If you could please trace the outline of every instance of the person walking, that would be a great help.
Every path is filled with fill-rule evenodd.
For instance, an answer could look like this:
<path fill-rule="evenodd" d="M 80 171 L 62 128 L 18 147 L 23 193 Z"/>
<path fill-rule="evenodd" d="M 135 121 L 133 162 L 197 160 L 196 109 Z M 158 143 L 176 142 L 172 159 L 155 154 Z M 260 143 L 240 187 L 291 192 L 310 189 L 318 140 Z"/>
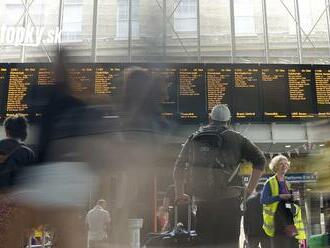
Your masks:
<path fill-rule="evenodd" d="M 89 211 L 86 217 L 86 225 L 88 229 L 88 248 L 94 248 L 107 247 L 109 241 L 108 238 L 108 234 L 110 229 L 110 225 L 111 221 L 110 214 L 106 209 L 106 205 L 107 205 L 106 201 L 102 199 L 99 199 L 95 207 Z"/>

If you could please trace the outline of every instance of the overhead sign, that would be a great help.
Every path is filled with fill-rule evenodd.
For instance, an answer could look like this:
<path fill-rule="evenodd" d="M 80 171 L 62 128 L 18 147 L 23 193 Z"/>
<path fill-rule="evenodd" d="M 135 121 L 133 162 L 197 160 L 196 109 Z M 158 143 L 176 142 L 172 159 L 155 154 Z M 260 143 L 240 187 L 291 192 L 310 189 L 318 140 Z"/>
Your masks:
<path fill-rule="evenodd" d="M 312 173 L 294 173 L 290 174 L 287 174 L 286 176 L 286 180 L 291 183 L 315 183 L 317 182 L 317 178 L 316 174 Z M 263 175 L 259 180 L 259 184 L 264 184 L 267 180 L 268 178 L 272 176 L 273 175 Z M 248 183 L 250 176 L 243 176 L 243 181 L 244 183 Z"/>

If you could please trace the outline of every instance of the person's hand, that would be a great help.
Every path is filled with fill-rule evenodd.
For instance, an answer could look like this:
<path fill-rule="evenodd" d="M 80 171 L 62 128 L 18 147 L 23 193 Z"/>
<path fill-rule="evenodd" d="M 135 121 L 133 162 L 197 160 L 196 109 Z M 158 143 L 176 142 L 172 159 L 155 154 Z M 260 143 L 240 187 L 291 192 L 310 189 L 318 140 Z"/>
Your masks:
<path fill-rule="evenodd" d="M 290 195 L 292 194 L 280 194 L 279 197 L 284 200 L 290 200 L 292 196 Z"/>
<path fill-rule="evenodd" d="M 243 193 L 244 199 L 247 199 L 253 192 L 254 191 L 247 188 L 244 190 L 244 195 Z"/>
<path fill-rule="evenodd" d="M 185 194 L 180 194 L 182 195 L 177 195 L 175 200 L 175 204 L 177 205 L 181 205 L 188 204 L 190 203 L 191 197 L 189 195 Z"/>
<path fill-rule="evenodd" d="M 254 191 L 247 188 L 245 188 L 243 192 L 243 195 L 241 195 L 242 201 L 243 202 L 245 202 L 253 192 Z"/>
<path fill-rule="evenodd" d="M 248 198 L 252 193 L 251 191 L 246 188 L 245 188 L 242 195 L 241 196 L 241 202 L 240 207 L 242 212 L 243 210 L 243 213 L 246 209 L 246 202 Z"/>
<path fill-rule="evenodd" d="M 307 248 L 306 241 L 307 240 L 298 240 L 299 245 L 300 246 L 298 247 Z"/>

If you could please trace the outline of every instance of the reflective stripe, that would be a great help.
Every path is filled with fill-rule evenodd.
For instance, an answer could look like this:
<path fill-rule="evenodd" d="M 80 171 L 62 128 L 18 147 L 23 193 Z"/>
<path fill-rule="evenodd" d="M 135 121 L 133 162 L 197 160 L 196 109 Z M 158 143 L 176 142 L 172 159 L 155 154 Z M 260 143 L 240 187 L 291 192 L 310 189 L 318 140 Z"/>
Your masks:
<path fill-rule="evenodd" d="M 265 223 L 264 222 L 263 226 L 271 230 L 274 230 L 274 226 L 273 225 L 269 225 Z"/>
<path fill-rule="evenodd" d="M 268 215 L 273 216 L 275 215 L 275 212 L 271 211 L 273 210 L 267 209 L 263 209 L 263 213 Z"/>
<path fill-rule="evenodd" d="M 278 205 L 279 202 L 273 202 L 275 203 L 268 204 L 264 204 L 263 207 L 263 228 L 266 234 L 271 237 L 274 237 L 275 235 L 274 219 L 275 215 Z M 294 224 L 298 233 L 295 238 L 298 239 L 306 239 L 306 235 L 301 215 L 301 207 L 295 204 L 295 207 Z M 266 183 L 269 183 L 271 191 L 271 196 L 275 196 L 279 195 L 279 188 L 277 180 L 275 176 L 271 177 L 271 179 L 270 177 Z M 290 189 L 290 185 L 286 185 L 289 187 Z"/>

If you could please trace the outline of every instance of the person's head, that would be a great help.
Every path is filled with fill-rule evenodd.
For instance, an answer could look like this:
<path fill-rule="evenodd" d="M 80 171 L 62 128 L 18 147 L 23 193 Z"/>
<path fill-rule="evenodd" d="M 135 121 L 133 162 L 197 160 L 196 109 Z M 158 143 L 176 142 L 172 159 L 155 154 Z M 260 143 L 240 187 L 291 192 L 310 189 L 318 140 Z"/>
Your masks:
<path fill-rule="evenodd" d="M 101 208 L 106 208 L 107 204 L 106 200 L 102 199 L 100 199 L 97 201 L 97 205 L 103 207 Z"/>
<path fill-rule="evenodd" d="M 141 68 L 129 68 L 125 77 L 125 81 L 123 87 L 123 97 L 122 112 L 128 115 L 133 121 L 137 121 L 140 119 L 150 118 L 155 117 L 160 115 L 159 102 L 160 104 L 160 88 L 158 84 L 153 81 L 151 76 L 149 72 L 145 69 Z"/>
<path fill-rule="evenodd" d="M 21 115 L 17 115 L 13 116 L 7 117 L 5 121 L 4 120 L 4 125 L 6 136 L 9 138 L 18 139 L 22 141 L 23 141 L 26 139 L 27 135 L 27 121 L 25 117 Z"/>
<path fill-rule="evenodd" d="M 210 123 L 217 125 L 223 125 L 228 126 L 230 122 L 231 118 L 231 114 L 229 109 L 227 105 L 225 104 L 220 104 L 215 106 L 214 106 L 210 114 Z"/>
<path fill-rule="evenodd" d="M 287 157 L 286 157 L 282 155 L 278 155 L 274 157 L 273 157 L 269 165 L 270 170 L 276 174 L 281 175 L 285 175 L 287 171 L 290 167 L 290 163 Z"/>

